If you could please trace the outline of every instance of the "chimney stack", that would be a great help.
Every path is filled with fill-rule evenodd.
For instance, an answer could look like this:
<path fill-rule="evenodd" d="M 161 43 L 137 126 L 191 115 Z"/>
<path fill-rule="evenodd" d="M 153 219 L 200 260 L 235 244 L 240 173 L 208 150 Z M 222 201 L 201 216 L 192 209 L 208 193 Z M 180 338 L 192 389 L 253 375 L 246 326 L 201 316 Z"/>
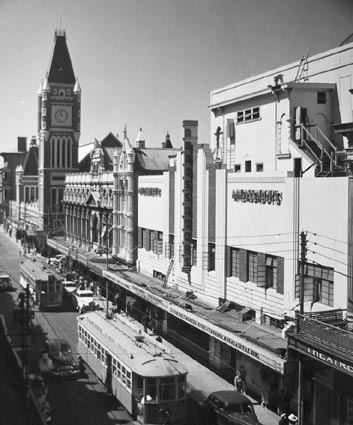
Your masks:
<path fill-rule="evenodd" d="M 27 137 L 17 137 L 18 141 L 17 148 L 18 152 L 27 152 Z"/>

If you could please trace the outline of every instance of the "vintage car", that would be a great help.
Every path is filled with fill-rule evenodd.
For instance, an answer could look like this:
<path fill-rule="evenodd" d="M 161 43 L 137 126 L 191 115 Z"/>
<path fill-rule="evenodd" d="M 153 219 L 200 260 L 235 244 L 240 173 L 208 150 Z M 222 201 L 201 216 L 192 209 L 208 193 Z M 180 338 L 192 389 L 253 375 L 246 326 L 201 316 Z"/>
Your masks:
<path fill-rule="evenodd" d="M 76 291 L 72 293 L 72 302 L 75 309 L 75 310 L 81 312 L 79 313 L 84 313 L 85 311 L 94 310 L 95 308 L 95 304 L 94 295 L 93 291 L 84 289 L 77 289 Z"/>
<path fill-rule="evenodd" d="M 12 290 L 12 284 L 10 276 L 7 273 L 0 271 L 0 291 L 7 291 Z"/>
<path fill-rule="evenodd" d="M 61 377 L 72 377 L 76 376 L 80 374 L 80 368 L 78 363 L 74 357 L 72 351 L 70 344 L 64 339 L 57 338 L 55 339 L 50 339 L 45 341 L 45 346 L 44 350 L 48 355 L 52 362 L 53 366 L 50 372 L 51 375 Z"/>
<path fill-rule="evenodd" d="M 209 395 L 203 404 L 209 409 L 210 413 L 216 416 L 216 423 L 220 425 L 261 425 L 255 413 L 252 403 L 245 395 L 233 390 L 226 390 L 224 391 L 217 391 L 209 394 Z"/>

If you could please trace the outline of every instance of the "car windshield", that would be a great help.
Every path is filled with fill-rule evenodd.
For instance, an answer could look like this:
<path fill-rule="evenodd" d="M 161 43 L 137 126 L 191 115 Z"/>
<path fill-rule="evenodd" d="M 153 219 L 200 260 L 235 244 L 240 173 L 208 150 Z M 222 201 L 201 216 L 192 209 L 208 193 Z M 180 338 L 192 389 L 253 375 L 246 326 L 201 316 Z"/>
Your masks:
<path fill-rule="evenodd" d="M 52 355 L 56 356 L 60 354 L 61 353 L 65 355 L 70 354 L 72 351 L 70 346 L 66 341 L 60 340 L 53 340 L 55 341 L 50 341 L 49 346 L 49 350 Z"/>
<path fill-rule="evenodd" d="M 64 283 L 64 287 L 67 288 L 76 288 L 76 284 L 74 283 Z"/>

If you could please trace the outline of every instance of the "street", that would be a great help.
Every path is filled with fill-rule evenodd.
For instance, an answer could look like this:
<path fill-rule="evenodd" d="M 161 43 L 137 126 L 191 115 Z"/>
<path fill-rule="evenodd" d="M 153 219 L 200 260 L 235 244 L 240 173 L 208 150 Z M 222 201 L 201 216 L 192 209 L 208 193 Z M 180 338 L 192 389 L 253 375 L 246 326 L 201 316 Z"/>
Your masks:
<path fill-rule="evenodd" d="M 120 406 L 118 402 L 113 396 L 109 395 L 103 386 L 90 370 L 86 370 L 85 377 L 73 380 L 57 379 L 50 379 L 48 383 L 49 388 L 48 399 L 52 408 L 52 423 L 56 425 L 92 425 L 96 424 L 103 425 L 110 425 L 114 423 L 125 424 L 135 424 L 127 412 Z M 43 312 L 36 310 L 31 331 L 29 357 L 30 371 L 37 374 L 40 351 L 43 347 L 44 338 L 63 338 L 69 342 L 74 353 L 76 351 L 77 341 L 76 319 L 77 313 L 72 311 L 71 303 L 66 300 L 61 311 L 47 311 Z M 9 332 L 15 344 L 19 346 L 21 342 L 20 328 L 12 323 L 12 310 L 21 288 L 19 283 L 20 273 L 20 263 L 19 246 L 1 231 L 0 236 L 0 269 L 7 272 L 11 276 L 16 291 L 0 294 L 0 312 L 5 317 Z"/>

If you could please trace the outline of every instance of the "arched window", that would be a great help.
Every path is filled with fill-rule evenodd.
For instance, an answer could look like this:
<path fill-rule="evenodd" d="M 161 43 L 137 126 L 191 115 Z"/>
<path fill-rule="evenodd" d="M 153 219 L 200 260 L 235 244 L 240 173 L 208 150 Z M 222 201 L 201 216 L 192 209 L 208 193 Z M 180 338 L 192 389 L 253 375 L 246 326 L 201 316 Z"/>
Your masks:
<path fill-rule="evenodd" d="M 67 167 L 72 167 L 72 157 L 71 153 L 72 153 L 71 149 L 72 141 L 70 137 L 69 137 L 66 144 L 67 148 Z"/>
<path fill-rule="evenodd" d="M 54 136 L 51 140 L 51 164 L 52 168 L 54 168 L 56 164 L 55 149 L 56 143 L 56 139 Z"/>
<path fill-rule="evenodd" d="M 66 138 L 63 138 L 62 143 L 62 152 L 61 165 L 62 167 L 66 167 L 66 146 L 67 142 Z"/>
<path fill-rule="evenodd" d="M 58 137 L 58 140 L 56 142 L 56 166 L 57 168 L 60 167 L 60 147 L 61 141 Z"/>
<path fill-rule="evenodd" d="M 92 242 L 98 242 L 98 228 L 97 230 L 98 224 L 98 219 L 96 214 L 95 213 L 92 217 Z"/>

